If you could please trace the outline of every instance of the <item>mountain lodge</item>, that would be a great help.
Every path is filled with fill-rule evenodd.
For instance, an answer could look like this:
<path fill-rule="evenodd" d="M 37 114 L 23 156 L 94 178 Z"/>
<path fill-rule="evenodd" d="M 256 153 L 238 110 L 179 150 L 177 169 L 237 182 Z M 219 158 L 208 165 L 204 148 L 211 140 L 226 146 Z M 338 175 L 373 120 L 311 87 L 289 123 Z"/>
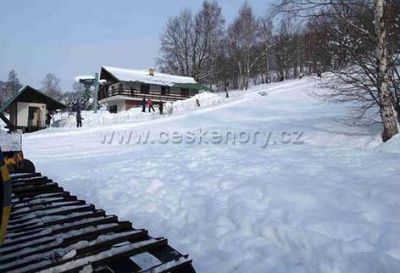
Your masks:
<path fill-rule="evenodd" d="M 133 107 L 139 107 L 143 98 L 152 99 L 155 104 L 162 102 L 182 100 L 198 94 L 201 90 L 205 90 L 208 88 L 197 82 L 191 77 L 179 76 L 156 72 L 153 68 L 148 71 L 142 70 L 134 70 L 122 68 L 104 66 L 101 68 L 100 79 L 107 83 L 100 87 L 98 96 L 100 104 L 106 104 L 111 112 L 119 112 L 124 110 L 128 110 Z"/>

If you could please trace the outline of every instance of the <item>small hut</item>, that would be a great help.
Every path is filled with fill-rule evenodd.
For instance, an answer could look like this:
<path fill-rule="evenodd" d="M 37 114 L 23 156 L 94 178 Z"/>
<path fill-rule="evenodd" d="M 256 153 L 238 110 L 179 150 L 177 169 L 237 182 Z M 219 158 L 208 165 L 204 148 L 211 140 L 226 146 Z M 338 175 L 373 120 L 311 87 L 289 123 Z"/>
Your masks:
<path fill-rule="evenodd" d="M 66 106 L 60 102 L 27 85 L 26 85 L 10 98 L 3 103 L 0 109 L 0 117 L 7 125 L 6 127 L 11 131 L 22 130 L 22 132 L 30 132 L 42 129 L 46 127 L 45 120 L 46 122 L 46 116 L 48 112 L 53 112 L 57 110 L 61 110 L 66 108 Z"/>

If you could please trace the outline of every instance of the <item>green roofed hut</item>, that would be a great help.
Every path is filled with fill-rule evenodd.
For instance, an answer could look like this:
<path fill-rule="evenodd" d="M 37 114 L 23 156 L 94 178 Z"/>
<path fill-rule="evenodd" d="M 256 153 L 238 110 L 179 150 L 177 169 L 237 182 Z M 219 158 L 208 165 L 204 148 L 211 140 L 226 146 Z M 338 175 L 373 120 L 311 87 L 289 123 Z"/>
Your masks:
<path fill-rule="evenodd" d="M 22 132 L 30 132 L 42 129 L 46 127 L 45 120 L 48 111 L 53 112 L 57 110 L 67 109 L 65 105 L 58 101 L 31 87 L 26 85 L 10 98 L 3 103 L 0 109 L 0 117 L 7 125 L 6 127 L 11 131 L 22 130 Z"/>
<path fill-rule="evenodd" d="M 180 76 L 157 72 L 153 69 L 145 70 L 135 70 L 115 67 L 103 66 L 101 69 L 100 78 L 102 84 L 99 90 L 98 96 L 100 104 L 107 105 L 110 112 L 118 112 L 128 110 L 133 107 L 140 107 L 143 97 L 150 99 L 156 104 L 168 102 L 172 102 L 189 98 L 204 90 L 209 90 L 206 86 L 201 84 L 196 81 L 192 77 Z"/>

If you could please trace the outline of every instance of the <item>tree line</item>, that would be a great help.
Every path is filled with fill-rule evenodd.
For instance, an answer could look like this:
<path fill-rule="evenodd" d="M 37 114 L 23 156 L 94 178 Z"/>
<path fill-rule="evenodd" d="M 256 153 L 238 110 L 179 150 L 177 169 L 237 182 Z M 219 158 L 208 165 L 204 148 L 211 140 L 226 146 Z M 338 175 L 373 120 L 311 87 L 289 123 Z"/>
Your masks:
<path fill-rule="evenodd" d="M 247 89 L 252 80 L 255 84 L 298 77 L 301 73 L 308 74 L 318 71 L 321 65 L 319 58 L 313 56 L 315 52 L 313 47 L 318 47 L 309 40 L 307 30 L 289 17 L 280 18 L 276 21 L 270 10 L 266 10 L 264 16 L 257 17 L 249 4 L 245 2 L 232 22 L 227 23 L 223 16 L 222 9 L 216 1 L 204 1 L 201 9 L 197 14 L 193 14 L 191 10 L 185 9 L 179 15 L 169 18 L 160 37 L 160 55 L 157 61 L 161 71 L 193 77 L 198 81 L 212 85 L 215 89 Z"/>
<path fill-rule="evenodd" d="M 333 102 L 352 103 L 354 123 L 381 122 L 384 128 L 382 136 L 385 142 L 398 132 L 397 128 L 400 115 L 400 1 L 390 0 L 279 0 L 265 10 L 265 16 L 256 16 L 251 6 L 245 2 L 232 22 L 226 22 L 221 8 L 216 1 L 205 1 L 199 11 L 193 15 L 191 10 L 186 9 L 176 16 L 169 18 L 160 37 L 161 46 L 158 64 L 163 71 L 193 77 L 200 82 L 208 84 L 217 90 L 238 89 L 248 89 L 250 82 L 255 84 L 301 77 L 305 75 L 320 75 L 325 71 L 335 79 L 325 83 L 331 92 L 323 94 L 323 98 Z"/>

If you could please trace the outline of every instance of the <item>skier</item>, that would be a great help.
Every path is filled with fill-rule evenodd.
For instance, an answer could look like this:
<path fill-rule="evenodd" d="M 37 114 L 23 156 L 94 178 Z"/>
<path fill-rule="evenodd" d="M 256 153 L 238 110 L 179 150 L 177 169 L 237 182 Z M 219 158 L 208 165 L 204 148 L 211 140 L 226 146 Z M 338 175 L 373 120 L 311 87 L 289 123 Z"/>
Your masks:
<path fill-rule="evenodd" d="M 195 102 L 196 102 L 196 106 L 199 107 L 200 107 L 200 103 L 198 99 L 196 99 Z"/>
<path fill-rule="evenodd" d="M 51 121 L 52 117 L 50 111 L 48 111 L 46 115 L 46 119 L 45 124 L 46 122 L 46 127 L 49 128 L 50 126 Z"/>
<path fill-rule="evenodd" d="M 146 104 L 146 99 L 147 98 L 143 97 L 142 102 L 142 112 L 145 112 Z"/>
<path fill-rule="evenodd" d="M 159 109 L 160 115 L 163 115 L 163 103 L 161 100 L 159 103 Z"/>
<path fill-rule="evenodd" d="M 79 110 L 76 115 L 77 127 L 79 127 L 77 128 L 82 127 L 82 123 L 83 117 L 82 119 L 81 113 Z"/>
<path fill-rule="evenodd" d="M 148 103 L 149 112 L 151 112 L 152 109 L 154 113 L 155 111 L 155 110 L 153 106 L 153 103 L 151 99 L 148 99 L 147 103 Z"/>
<path fill-rule="evenodd" d="M 226 98 L 230 98 L 229 97 L 228 89 L 229 83 L 227 80 L 224 84 L 224 90 L 226 94 Z"/>

